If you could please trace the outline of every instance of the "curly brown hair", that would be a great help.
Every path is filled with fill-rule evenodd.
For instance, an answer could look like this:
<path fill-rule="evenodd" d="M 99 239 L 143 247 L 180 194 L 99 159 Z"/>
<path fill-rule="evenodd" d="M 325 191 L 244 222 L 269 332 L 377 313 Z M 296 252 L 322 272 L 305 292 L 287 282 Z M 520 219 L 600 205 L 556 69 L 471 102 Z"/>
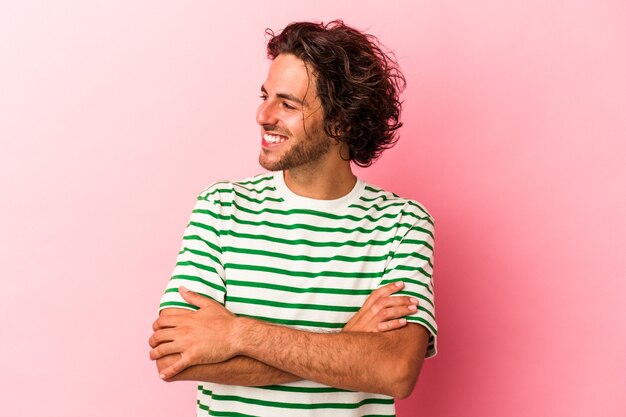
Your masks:
<path fill-rule="evenodd" d="M 324 109 L 324 131 L 330 137 L 346 143 L 349 148 L 349 160 L 362 167 L 370 166 L 384 150 L 393 146 L 398 138 L 397 131 L 403 124 L 399 121 L 402 103 L 398 96 L 407 84 L 391 51 L 385 51 L 375 36 L 363 33 L 346 25 L 339 19 L 328 23 L 296 22 L 289 24 L 277 35 L 270 29 L 265 29 L 269 38 L 267 49 L 268 58 L 273 60 L 281 53 L 294 55 L 312 67 L 317 79 L 317 93 Z"/>

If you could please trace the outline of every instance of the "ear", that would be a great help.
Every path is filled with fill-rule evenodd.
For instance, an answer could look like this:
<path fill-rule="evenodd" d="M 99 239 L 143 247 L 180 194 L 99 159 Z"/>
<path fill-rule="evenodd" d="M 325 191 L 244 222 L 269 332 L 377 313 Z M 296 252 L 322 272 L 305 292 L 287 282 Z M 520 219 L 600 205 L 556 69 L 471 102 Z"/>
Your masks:
<path fill-rule="evenodd" d="M 342 123 L 338 121 L 334 121 L 330 126 L 330 132 L 331 136 L 337 143 L 342 142 L 343 142 L 342 138 L 346 136 L 350 131 L 351 130 L 351 126 L 344 126 L 343 123 Z"/>

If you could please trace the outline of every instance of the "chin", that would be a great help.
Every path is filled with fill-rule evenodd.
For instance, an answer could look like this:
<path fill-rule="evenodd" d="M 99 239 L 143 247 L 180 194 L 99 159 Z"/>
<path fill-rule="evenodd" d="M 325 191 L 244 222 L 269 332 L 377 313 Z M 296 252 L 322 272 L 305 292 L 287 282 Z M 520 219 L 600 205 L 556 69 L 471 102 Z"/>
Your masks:
<path fill-rule="evenodd" d="M 263 155 L 260 155 L 259 160 L 259 165 L 263 168 L 269 171 L 279 171 L 283 169 L 280 163 L 280 161 L 273 161 L 275 162 L 268 161 L 263 158 Z"/>

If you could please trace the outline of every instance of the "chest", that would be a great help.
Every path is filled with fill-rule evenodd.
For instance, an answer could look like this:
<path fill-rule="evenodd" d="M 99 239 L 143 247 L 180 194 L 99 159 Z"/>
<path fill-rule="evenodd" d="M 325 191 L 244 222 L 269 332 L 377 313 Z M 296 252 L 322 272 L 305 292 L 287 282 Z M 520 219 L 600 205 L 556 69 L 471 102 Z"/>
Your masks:
<path fill-rule="evenodd" d="M 321 219 L 277 219 L 270 216 L 258 216 L 253 220 L 244 218 L 231 220 L 226 233 L 221 238 L 226 288 L 226 307 L 236 314 L 249 316 L 276 323 L 309 329 L 327 330 L 340 329 L 358 311 L 367 297 L 381 282 L 392 242 L 389 231 L 369 225 L 363 225 L 350 221 L 325 221 Z"/>

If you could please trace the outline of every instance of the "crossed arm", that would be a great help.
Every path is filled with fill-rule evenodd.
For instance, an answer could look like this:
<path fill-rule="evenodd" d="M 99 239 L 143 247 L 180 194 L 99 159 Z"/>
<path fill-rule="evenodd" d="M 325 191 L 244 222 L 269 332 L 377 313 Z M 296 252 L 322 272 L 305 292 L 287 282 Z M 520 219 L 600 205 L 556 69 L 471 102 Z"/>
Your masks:
<path fill-rule="evenodd" d="M 181 294 L 189 303 L 199 306 L 199 310 L 191 313 L 185 310 L 165 309 L 154 325 L 155 332 L 150 339 L 150 345 L 154 348 L 149 355 L 156 361 L 161 377 L 168 381 L 187 379 L 238 385 L 269 385 L 305 379 L 344 389 L 381 393 L 400 398 L 408 396 L 412 391 L 424 358 L 428 339 L 428 331 L 418 324 L 406 324 L 406 320 L 399 318 L 414 311 L 416 302 L 408 297 L 388 297 L 402 287 L 391 284 L 375 291 L 341 333 L 316 333 L 292 329 L 234 315 L 221 305 L 194 293 L 181 290 Z"/>
<path fill-rule="evenodd" d="M 221 384 L 247 386 L 259 386 L 281 384 L 297 381 L 301 378 L 246 356 L 235 356 L 229 360 L 217 363 L 192 365 L 173 375 L 172 365 L 179 364 L 182 359 L 182 353 L 174 353 L 159 357 L 151 352 L 151 358 L 155 359 L 160 376 L 168 382 L 187 380 L 212 382 Z M 162 318 L 181 315 L 190 314 L 188 310 L 173 308 L 166 308 L 161 313 L 161 318 L 155 322 L 153 328 L 155 332 L 150 339 L 150 344 L 153 348 L 157 348 L 159 341 L 163 336 L 159 333 L 165 329 Z"/>

